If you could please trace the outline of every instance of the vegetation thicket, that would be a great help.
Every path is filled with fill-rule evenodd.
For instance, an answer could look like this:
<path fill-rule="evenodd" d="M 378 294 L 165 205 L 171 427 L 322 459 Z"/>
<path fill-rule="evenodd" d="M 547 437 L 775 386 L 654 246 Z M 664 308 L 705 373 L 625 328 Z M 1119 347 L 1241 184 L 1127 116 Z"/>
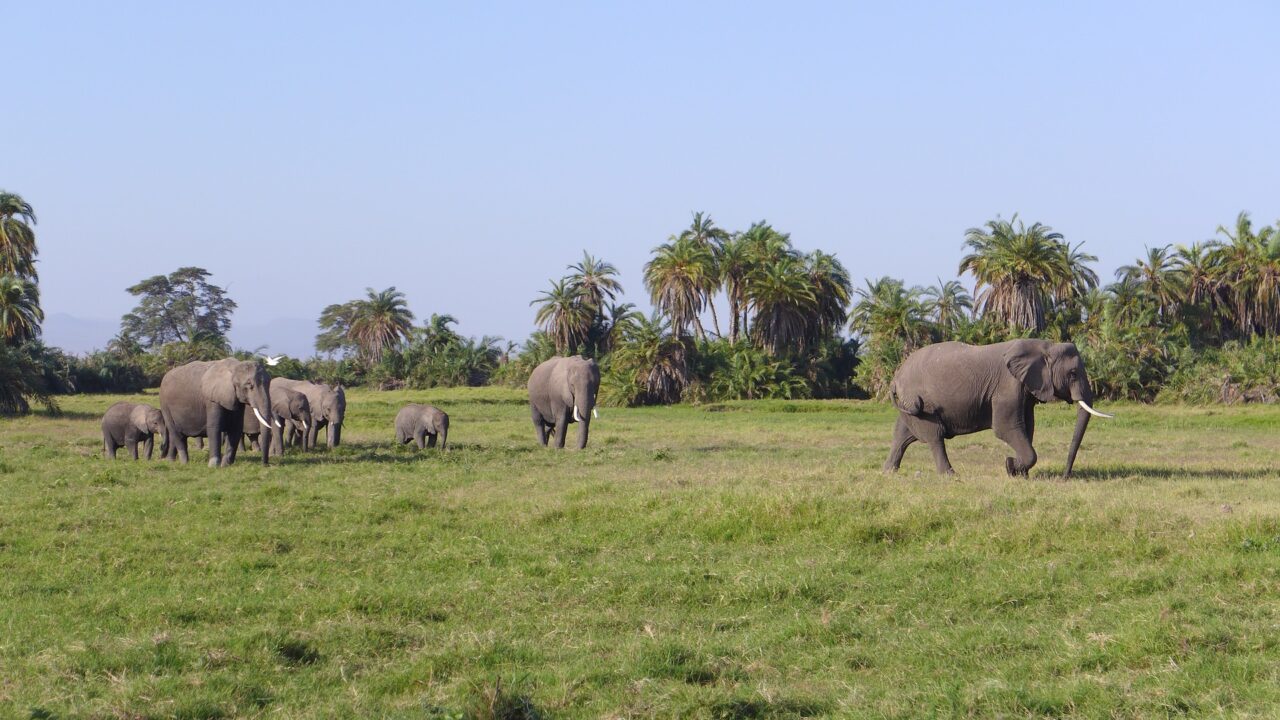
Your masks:
<path fill-rule="evenodd" d="M 454 330 L 455 316 L 434 312 L 419 326 L 404 294 L 392 287 L 322 309 L 314 358 L 286 358 L 272 370 L 276 375 L 384 389 L 523 384 L 534 367 L 552 355 L 583 354 L 598 359 L 603 371 L 601 402 L 628 406 L 749 399 L 884 397 L 893 372 L 909 352 L 925 344 L 949 340 L 981 344 L 1028 336 L 1075 342 L 1084 356 L 1099 399 L 1206 403 L 1269 402 L 1280 396 L 1275 360 L 1280 358 L 1280 233 L 1272 226 L 1256 227 L 1246 212 L 1208 241 L 1150 248 L 1105 286 L 1091 266 L 1096 258 L 1043 223 L 997 218 L 965 232 L 958 273 L 972 280 L 972 293 L 961 280 L 940 278 L 933 287 L 911 287 L 892 277 L 869 278 L 855 288 L 851 273 L 833 253 L 796 248 L 790 236 L 762 220 L 739 232 L 721 228 L 707 213 L 697 212 L 686 227 L 655 248 L 641 278 L 654 312 L 646 316 L 626 301 L 616 266 L 587 252 L 532 302 L 536 331 L 519 345 L 496 337 L 465 338 Z M 259 351 L 233 350 L 227 336 L 235 304 L 203 268 L 188 267 L 142 280 L 127 290 L 140 299 L 106 349 L 77 358 L 41 344 L 33 208 L 16 194 L 0 195 L 0 413 L 26 413 L 33 398 L 55 407 L 54 396 L 70 392 L 134 392 L 157 384 L 166 370 L 192 360 L 253 356 Z"/>

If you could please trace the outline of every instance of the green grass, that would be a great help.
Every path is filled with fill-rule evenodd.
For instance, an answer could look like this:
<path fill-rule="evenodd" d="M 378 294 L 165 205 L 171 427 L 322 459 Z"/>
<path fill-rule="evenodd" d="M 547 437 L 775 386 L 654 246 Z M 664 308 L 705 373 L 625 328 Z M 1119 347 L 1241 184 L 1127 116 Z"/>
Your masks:
<path fill-rule="evenodd" d="M 1119 406 L 1116 421 L 1093 421 L 1072 482 L 1058 482 L 1074 413 L 1066 405 L 1039 408 L 1038 466 L 1027 481 L 1003 476 L 1004 447 L 989 432 L 950 442 L 957 479 L 937 478 L 926 448 L 913 445 L 898 476 L 880 474 L 894 417 L 884 405 L 855 402 L 762 402 L 628 410 L 603 408 L 586 452 L 556 452 L 536 447 L 522 393 L 500 389 L 351 394 L 343 446 L 334 452 L 289 456 L 267 469 L 248 461 L 214 472 L 195 448 L 191 465 L 102 460 L 97 418 L 117 396 L 68 397 L 65 416 L 0 420 L 0 717 L 809 717 L 1271 717 L 1280 705 L 1280 408 L 1186 408 Z M 408 401 L 434 402 L 451 413 L 450 453 L 392 447 L 394 413 Z"/>

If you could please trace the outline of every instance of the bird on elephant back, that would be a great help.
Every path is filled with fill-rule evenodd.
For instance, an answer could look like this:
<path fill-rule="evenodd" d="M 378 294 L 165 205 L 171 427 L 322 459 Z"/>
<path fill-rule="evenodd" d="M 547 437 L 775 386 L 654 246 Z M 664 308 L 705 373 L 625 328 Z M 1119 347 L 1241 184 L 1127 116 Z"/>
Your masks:
<path fill-rule="evenodd" d="M 195 361 L 169 370 L 162 379 L 160 389 L 160 408 L 168 433 L 169 446 L 167 457 L 185 463 L 189 460 L 187 438 L 205 436 L 208 441 L 210 467 L 228 466 L 234 462 L 243 431 L 243 418 L 247 407 L 263 425 L 272 425 L 266 418 L 271 412 L 270 379 L 265 369 L 258 363 L 227 358 L 219 361 Z M 223 451 L 224 435 L 227 442 L 225 455 Z M 263 463 L 267 465 L 268 459 L 264 452 Z"/>
<path fill-rule="evenodd" d="M 1026 476 L 1038 459 L 1032 444 L 1035 430 L 1034 405 L 1062 400 L 1079 406 L 1063 477 L 1069 477 L 1091 416 L 1112 417 L 1092 409 L 1093 393 L 1083 360 L 1074 344 L 1025 339 L 980 346 L 951 341 L 927 346 L 913 352 L 895 372 L 889 394 L 899 413 L 885 470 L 898 471 L 906 447 L 918 440 L 930 446 L 938 473 L 953 474 L 943 440 L 988 429 L 1013 449 L 1016 457 L 1006 457 L 1006 472 L 1012 476 Z"/>

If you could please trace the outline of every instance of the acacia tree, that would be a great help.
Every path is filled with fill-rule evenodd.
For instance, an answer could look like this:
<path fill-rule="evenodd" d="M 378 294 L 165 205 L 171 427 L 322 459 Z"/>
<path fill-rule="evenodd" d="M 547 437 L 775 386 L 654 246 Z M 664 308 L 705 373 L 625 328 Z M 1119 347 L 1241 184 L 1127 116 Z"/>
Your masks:
<path fill-rule="evenodd" d="M 170 274 L 150 277 L 126 289 L 129 293 L 141 299 L 132 311 L 122 317 L 121 333 L 133 339 L 147 350 L 172 342 L 190 342 L 197 337 L 214 338 L 224 341 L 231 325 L 231 316 L 237 306 L 226 294 L 222 288 L 209 282 L 210 272 L 198 267 L 182 267 Z"/>

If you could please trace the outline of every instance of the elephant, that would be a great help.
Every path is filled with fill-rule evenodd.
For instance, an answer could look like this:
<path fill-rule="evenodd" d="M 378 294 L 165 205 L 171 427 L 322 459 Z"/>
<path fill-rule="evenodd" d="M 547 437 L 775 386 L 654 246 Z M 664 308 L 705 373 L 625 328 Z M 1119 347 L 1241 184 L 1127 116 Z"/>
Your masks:
<path fill-rule="evenodd" d="M 1093 393 L 1082 359 L 1074 344 L 1025 339 L 976 347 L 958 342 L 944 342 L 917 349 L 902 363 L 891 381 L 890 396 L 899 412 L 885 471 L 897 471 L 906 447 L 919 439 L 930 446 L 938 473 L 953 474 L 943 440 L 988 429 L 1013 449 L 1016 457 L 1006 457 L 1006 472 L 1011 476 L 1025 476 L 1038 459 L 1033 446 L 1035 404 L 1058 400 L 1078 404 L 1077 418 L 1063 477 L 1070 477 L 1076 455 L 1091 416 L 1112 417 L 1092 409 Z"/>
<path fill-rule="evenodd" d="M 152 460 L 155 434 L 162 437 L 162 456 L 167 453 L 167 432 L 161 411 L 149 405 L 126 402 L 117 402 L 108 408 L 101 423 L 104 443 L 104 455 L 109 459 L 115 459 L 118 448 L 126 446 L 135 461 L 139 459 L 138 443 L 143 443 L 147 460 Z"/>
<path fill-rule="evenodd" d="M 446 450 L 449 425 L 449 415 L 432 405 L 416 404 L 408 404 L 399 411 L 395 419 L 396 441 L 403 445 L 415 440 L 418 448 L 435 447 L 439 438 L 441 451 Z"/>
<path fill-rule="evenodd" d="M 340 443 L 341 433 L 345 417 L 345 390 L 340 384 L 331 386 L 300 380 L 281 378 L 275 378 L 271 380 L 272 389 L 283 387 L 306 395 L 310 408 L 312 420 L 309 430 L 302 434 L 304 449 L 314 449 L 320 428 L 327 427 L 327 443 L 329 448 L 337 447 Z"/>
<path fill-rule="evenodd" d="M 286 432 L 295 425 L 302 428 L 304 433 L 310 429 L 311 415 L 309 403 L 305 395 L 284 387 L 273 387 L 271 392 L 272 408 L 271 416 L 282 429 L 275 431 L 268 429 L 269 439 L 267 449 L 270 455 L 282 455 L 284 451 L 283 440 Z M 246 407 L 244 417 L 244 436 L 246 440 L 252 442 L 255 449 L 264 449 L 260 441 L 261 425 L 250 408 Z"/>
<path fill-rule="evenodd" d="M 270 379 L 264 367 L 256 362 L 227 358 L 219 361 L 194 361 L 170 370 L 162 378 L 160 389 L 160 403 L 168 434 L 169 446 L 168 457 L 186 463 L 188 459 L 187 438 L 204 436 L 208 439 L 209 463 L 211 467 L 228 466 L 233 463 L 241 440 L 245 407 L 249 405 L 261 424 L 269 425 L 265 415 L 271 414 Z M 228 441 L 227 453 L 223 455 L 222 446 L 224 432 Z M 264 452 L 263 463 L 268 465 L 268 458 Z"/>
<path fill-rule="evenodd" d="M 579 423 L 577 449 L 584 449 L 587 443 L 591 418 L 596 416 L 595 407 L 600 381 L 600 370 L 595 360 L 577 356 L 567 357 L 553 357 L 536 367 L 529 378 L 528 387 L 532 419 L 538 441 L 545 447 L 548 443 L 548 432 L 554 430 L 557 448 L 564 448 L 568 423 Z"/>

